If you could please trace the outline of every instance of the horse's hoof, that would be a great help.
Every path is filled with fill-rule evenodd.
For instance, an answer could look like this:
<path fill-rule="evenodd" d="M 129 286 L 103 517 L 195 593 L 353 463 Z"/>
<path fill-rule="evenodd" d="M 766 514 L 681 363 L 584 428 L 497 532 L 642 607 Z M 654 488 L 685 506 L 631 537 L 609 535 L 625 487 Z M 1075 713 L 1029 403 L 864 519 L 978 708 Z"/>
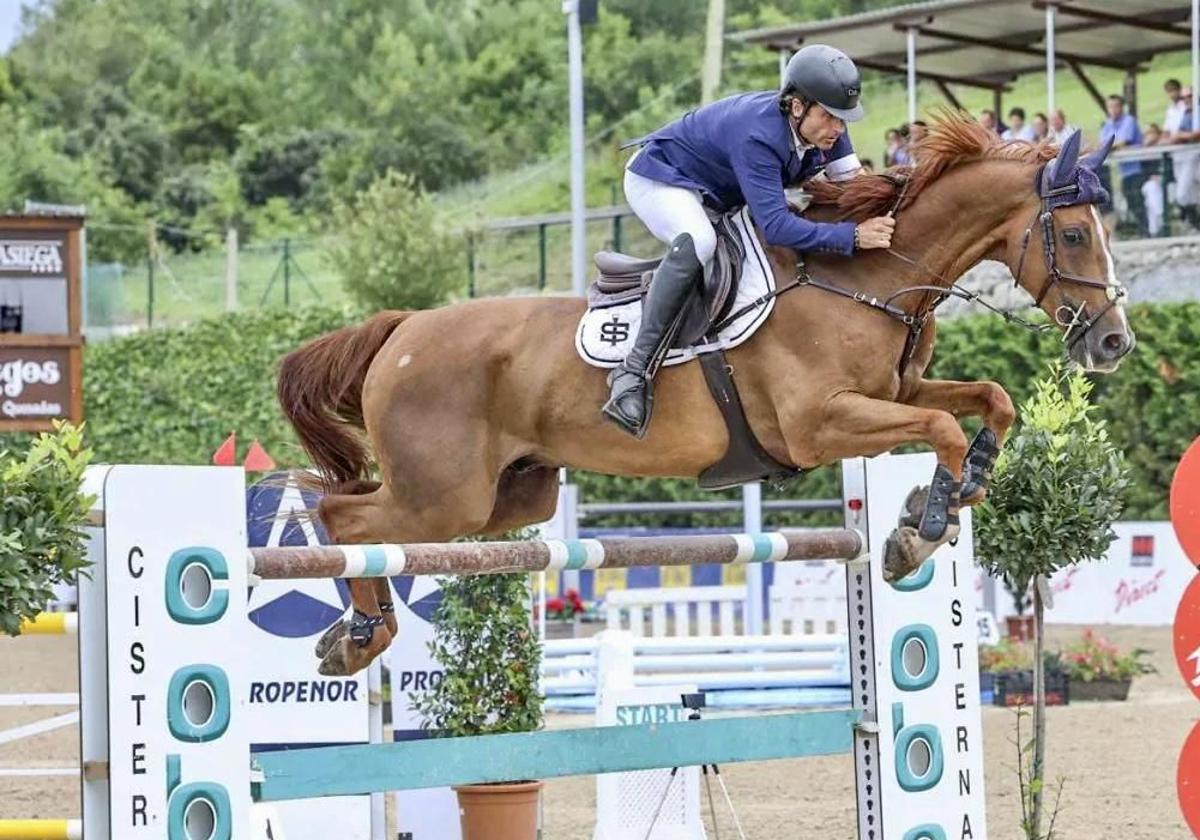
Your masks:
<path fill-rule="evenodd" d="M 927 544 L 921 540 L 915 527 L 905 526 L 897 529 L 886 539 L 883 556 L 883 577 L 886 582 L 893 583 L 906 577 L 918 569 L 932 551 L 924 551 Z"/>
<path fill-rule="evenodd" d="M 317 658 L 323 659 L 340 640 L 348 634 L 348 624 L 343 620 L 339 619 L 336 623 L 330 626 L 322 635 L 317 642 L 314 649 L 314 653 Z"/>
<path fill-rule="evenodd" d="M 318 666 L 318 672 L 324 676 L 352 676 L 365 668 L 388 646 L 392 637 L 382 625 L 375 628 L 370 641 L 365 645 L 360 645 L 347 634 L 342 637 L 324 656 Z"/>

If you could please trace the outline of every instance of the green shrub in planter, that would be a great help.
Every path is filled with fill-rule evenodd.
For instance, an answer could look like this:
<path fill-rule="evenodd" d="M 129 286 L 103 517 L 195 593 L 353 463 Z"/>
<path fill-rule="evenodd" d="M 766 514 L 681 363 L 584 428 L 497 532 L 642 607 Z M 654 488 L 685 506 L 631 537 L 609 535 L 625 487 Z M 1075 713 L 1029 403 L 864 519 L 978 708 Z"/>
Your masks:
<path fill-rule="evenodd" d="M 15 636 L 23 619 L 33 619 L 53 597 L 53 585 L 76 582 L 78 573 L 87 566 L 86 534 L 82 531 L 94 498 L 80 494 L 82 478 L 92 453 L 83 446 L 82 429 L 60 423 L 54 432 L 37 435 L 24 455 L 8 450 L 0 451 L 0 630 Z"/>
<path fill-rule="evenodd" d="M 530 593 L 528 574 L 495 574 L 445 578 L 441 581 L 442 600 L 433 617 L 435 635 L 429 649 L 443 672 L 441 682 L 431 689 L 410 695 L 415 708 L 425 717 L 424 726 L 446 736 L 469 736 L 490 733 L 524 732 L 539 729 L 543 723 L 542 697 L 538 685 L 540 647 L 530 621 L 528 605 Z"/>

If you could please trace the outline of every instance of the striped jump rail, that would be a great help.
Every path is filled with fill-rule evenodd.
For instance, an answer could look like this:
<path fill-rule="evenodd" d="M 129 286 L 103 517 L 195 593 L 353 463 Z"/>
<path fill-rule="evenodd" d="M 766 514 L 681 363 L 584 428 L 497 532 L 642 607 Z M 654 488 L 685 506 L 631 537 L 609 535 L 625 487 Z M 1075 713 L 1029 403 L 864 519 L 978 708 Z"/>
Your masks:
<path fill-rule="evenodd" d="M 82 822 L 78 819 L 0 819 L 0 840 L 82 840 Z"/>
<path fill-rule="evenodd" d="M 355 578 L 403 575 L 448 575 L 528 572 L 584 569 L 829 560 L 853 561 L 864 553 L 866 544 L 862 534 L 852 529 L 828 529 L 747 534 L 525 541 L 269 547 L 249 549 L 249 571 L 252 579 Z"/>
<path fill-rule="evenodd" d="M 73 612 L 45 612 L 39 614 L 32 620 L 24 620 L 20 627 L 20 635 L 72 635 L 78 632 L 78 614 Z"/>

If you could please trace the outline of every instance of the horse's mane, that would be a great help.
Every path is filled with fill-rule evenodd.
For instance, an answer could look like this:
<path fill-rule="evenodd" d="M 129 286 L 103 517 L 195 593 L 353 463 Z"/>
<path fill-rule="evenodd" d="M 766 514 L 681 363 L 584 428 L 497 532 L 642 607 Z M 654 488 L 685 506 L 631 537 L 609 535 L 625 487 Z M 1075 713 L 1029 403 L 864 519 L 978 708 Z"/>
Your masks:
<path fill-rule="evenodd" d="M 980 160 L 1008 160 L 1029 163 L 1041 163 L 1051 160 L 1057 152 L 1057 147 L 1047 142 L 1004 141 L 994 132 L 984 127 L 968 114 L 943 109 L 935 115 L 928 134 L 913 149 L 917 161 L 915 166 L 892 167 L 885 172 L 868 174 L 843 182 L 815 179 L 805 183 L 804 190 L 812 196 L 812 207 L 834 207 L 836 218 L 860 221 L 887 213 L 891 209 L 904 182 L 910 181 L 899 209 L 910 206 L 927 186 L 957 165 Z"/>

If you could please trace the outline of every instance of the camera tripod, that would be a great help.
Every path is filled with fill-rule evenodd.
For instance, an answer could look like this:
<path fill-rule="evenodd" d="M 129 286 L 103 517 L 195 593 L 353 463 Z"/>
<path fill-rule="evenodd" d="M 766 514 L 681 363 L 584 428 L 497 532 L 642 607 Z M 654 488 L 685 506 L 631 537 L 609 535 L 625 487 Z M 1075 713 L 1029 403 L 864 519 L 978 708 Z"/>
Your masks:
<path fill-rule="evenodd" d="M 711 778 L 715 777 L 719 785 L 726 805 L 733 820 L 739 840 L 746 840 L 746 836 L 741 826 L 735 809 L 717 763 L 702 763 L 701 768 L 704 779 L 706 796 L 709 807 L 713 830 L 715 840 L 720 840 L 720 829 L 717 822 L 715 803 L 712 789 Z M 669 777 L 643 840 L 650 840 L 674 783 L 679 774 L 680 766 L 671 767 Z M 706 706 L 705 694 L 699 693 L 681 695 L 682 704 L 688 711 L 687 721 L 697 721 L 701 719 L 700 709 Z"/>

